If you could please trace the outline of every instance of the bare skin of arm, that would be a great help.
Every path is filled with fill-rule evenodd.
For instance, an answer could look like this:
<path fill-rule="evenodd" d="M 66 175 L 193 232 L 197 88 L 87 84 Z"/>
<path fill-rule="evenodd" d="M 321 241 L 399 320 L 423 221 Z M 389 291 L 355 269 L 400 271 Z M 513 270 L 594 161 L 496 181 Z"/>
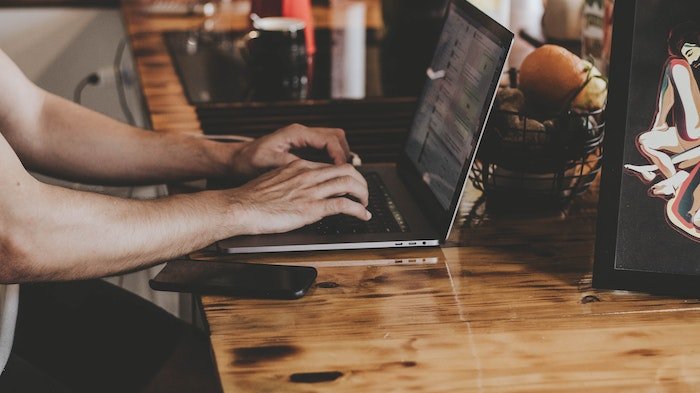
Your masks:
<path fill-rule="evenodd" d="M 44 92 L 29 82 L 7 57 L 0 51 L 0 283 L 93 278 L 139 269 L 176 256 L 185 254 L 227 237 L 245 234 L 284 232 L 335 214 L 345 214 L 368 220 L 366 182 L 351 165 L 329 165 L 302 161 L 288 152 L 291 148 L 308 146 L 326 149 L 338 164 L 347 159 L 347 143 L 339 130 L 312 129 L 295 125 L 254 142 L 239 145 L 221 144 L 195 138 L 146 132 L 117 122 Z M 149 183 L 209 176 L 238 176 L 250 178 L 261 173 L 265 174 L 237 189 L 196 193 L 148 201 L 129 200 L 70 190 L 41 183 L 28 173 L 25 167 L 71 179 L 107 184 Z M 337 197 L 350 194 L 360 202 Z"/>
<path fill-rule="evenodd" d="M 674 103 L 674 94 L 673 87 L 669 79 L 668 75 L 665 74 L 662 83 L 658 104 L 657 113 L 652 130 L 658 130 L 669 129 L 666 120 L 671 109 Z"/>
<path fill-rule="evenodd" d="M 80 182 L 119 185 L 145 184 L 217 176 L 231 176 L 251 178 L 267 170 L 289 163 L 298 158 L 288 152 L 293 147 L 314 147 L 327 150 L 332 159 L 338 164 L 346 162 L 349 149 L 342 130 L 334 129 L 307 128 L 300 125 L 292 125 L 274 134 L 249 143 L 219 143 L 191 136 L 150 132 L 119 122 L 42 90 L 29 81 L 9 58 L 0 50 L 0 129 L 25 166 L 38 172 Z"/>
<path fill-rule="evenodd" d="M 673 77 L 676 82 L 676 87 L 680 96 L 687 99 L 681 99 L 685 115 L 685 126 L 689 137 L 693 139 L 700 139 L 700 93 L 698 90 L 697 83 L 692 75 L 692 71 L 689 66 L 683 66 L 677 65 L 672 68 Z"/>

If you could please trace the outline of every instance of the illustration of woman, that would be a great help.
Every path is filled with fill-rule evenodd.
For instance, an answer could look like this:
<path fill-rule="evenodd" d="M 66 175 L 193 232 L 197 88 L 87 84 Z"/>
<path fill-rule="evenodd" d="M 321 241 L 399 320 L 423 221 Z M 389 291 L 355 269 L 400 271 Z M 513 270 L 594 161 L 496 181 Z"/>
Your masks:
<path fill-rule="evenodd" d="M 696 167 L 700 159 L 700 88 L 692 69 L 700 67 L 700 29 L 696 24 L 685 23 L 674 28 L 669 34 L 668 43 L 669 57 L 665 64 L 660 83 L 654 120 L 650 130 L 641 133 L 637 139 L 637 147 L 641 154 L 649 160 L 650 165 L 625 165 L 625 169 L 640 177 L 645 182 L 651 182 L 661 175 L 663 179 L 652 185 L 649 191 L 652 196 L 669 197 L 667 213 L 669 221 L 675 226 L 684 225 L 683 232 L 700 239 L 700 234 L 695 227 L 700 227 L 700 191 L 694 199 L 698 181 L 694 177 L 700 177 Z"/>

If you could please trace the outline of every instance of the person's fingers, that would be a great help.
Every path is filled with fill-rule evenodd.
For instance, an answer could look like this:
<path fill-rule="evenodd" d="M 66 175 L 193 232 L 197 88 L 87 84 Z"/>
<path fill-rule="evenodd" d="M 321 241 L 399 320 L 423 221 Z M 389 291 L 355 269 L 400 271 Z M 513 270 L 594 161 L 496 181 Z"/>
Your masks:
<path fill-rule="evenodd" d="M 313 131 L 315 131 L 329 139 L 329 142 L 326 147 L 329 155 L 335 160 L 335 164 L 339 165 L 348 162 L 350 155 L 350 149 L 345 134 L 344 130 L 337 128 L 314 128 Z M 330 150 L 330 146 L 335 150 L 338 145 L 343 154 L 337 154 L 334 156 Z"/>
<path fill-rule="evenodd" d="M 348 145 L 344 135 L 344 131 L 339 129 L 327 128 L 310 128 L 303 126 L 298 126 L 291 129 L 288 135 L 290 145 L 297 148 L 308 147 L 326 151 L 336 164 L 347 163 L 350 154 Z"/>
<path fill-rule="evenodd" d="M 321 199 L 333 197 L 340 197 L 349 196 L 354 198 L 365 207 L 368 203 L 368 194 L 367 187 L 356 179 L 350 176 L 343 176 L 334 178 L 318 185 L 313 191 L 315 196 Z"/>
<path fill-rule="evenodd" d="M 295 179 L 298 179 L 301 174 L 325 167 L 332 167 L 329 164 L 312 162 L 301 159 L 296 159 L 283 166 L 262 175 L 253 181 L 253 183 L 263 186 L 268 185 L 268 183 L 275 185 L 284 187 L 285 182 Z"/>
<path fill-rule="evenodd" d="M 333 166 L 329 164 L 325 163 L 310 161 L 302 159 L 298 159 L 291 162 L 284 167 L 296 173 L 332 168 Z"/>
<path fill-rule="evenodd" d="M 312 142 L 310 143 L 317 143 L 317 146 L 312 146 L 321 149 L 325 149 L 328 154 L 335 164 L 340 165 L 348 162 L 349 156 L 349 149 L 346 151 L 347 144 L 344 145 L 338 137 L 336 132 L 325 131 L 325 129 L 317 129 L 308 131 L 310 132 L 309 138 Z"/>
<path fill-rule="evenodd" d="M 334 178 L 346 176 L 352 177 L 366 189 L 367 185 L 366 179 L 350 164 L 336 165 L 326 165 L 326 166 L 314 168 L 300 175 L 300 181 L 308 187 L 312 187 Z"/>
<path fill-rule="evenodd" d="M 349 216 L 353 216 L 361 220 L 366 221 L 370 220 L 372 216 L 370 212 L 362 205 L 347 198 L 339 197 L 341 198 L 331 198 L 323 201 L 324 216 L 330 216 L 340 214 L 344 214 Z"/>
<path fill-rule="evenodd" d="M 351 154 L 350 149 L 345 133 L 345 131 L 341 129 L 335 129 L 329 132 L 333 132 L 340 143 L 340 144 L 343 149 L 345 156 L 345 160 L 342 162 L 336 162 L 336 164 L 348 163 Z"/>

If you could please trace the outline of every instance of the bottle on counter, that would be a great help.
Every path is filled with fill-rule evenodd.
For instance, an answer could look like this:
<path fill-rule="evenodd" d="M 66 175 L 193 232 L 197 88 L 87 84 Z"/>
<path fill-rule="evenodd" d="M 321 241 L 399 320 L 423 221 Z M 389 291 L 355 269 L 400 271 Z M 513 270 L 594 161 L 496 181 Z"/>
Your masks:
<path fill-rule="evenodd" d="M 610 54 L 612 33 L 612 16 L 614 4 L 614 0 L 585 0 L 582 13 L 582 58 L 589 61 L 595 65 L 604 75 L 608 75 L 608 70 Z"/>

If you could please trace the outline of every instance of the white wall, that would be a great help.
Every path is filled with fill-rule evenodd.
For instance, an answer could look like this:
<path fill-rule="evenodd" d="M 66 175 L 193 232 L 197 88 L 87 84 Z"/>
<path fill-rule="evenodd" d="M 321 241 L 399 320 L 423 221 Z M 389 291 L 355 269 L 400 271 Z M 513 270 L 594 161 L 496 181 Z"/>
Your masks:
<path fill-rule="evenodd" d="M 0 46 L 23 70 L 29 78 L 36 81 L 49 67 L 52 61 L 61 55 L 63 51 L 84 29 L 87 24 L 98 16 L 99 11 L 91 10 L 37 9 L 2 9 L 0 13 Z"/>
<path fill-rule="evenodd" d="M 0 8 L 0 48 L 10 56 L 30 79 L 46 90 L 72 100 L 76 85 L 86 76 L 96 71 L 113 76 L 100 86 L 87 86 L 81 98 L 84 105 L 121 121 L 127 120 L 120 107 L 113 70 L 113 65 L 118 45 L 125 35 L 120 12 L 116 10 L 94 9 L 28 8 Z M 156 267 L 145 271 L 108 279 L 108 280 L 152 301 L 175 315 L 189 317 L 187 297 L 181 302 L 177 294 L 157 292 L 150 289 L 147 282 L 160 268 Z M 107 189 L 62 182 L 36 175 L 42 180 L 74 188 L 85 189 L 129 197 L 152 197 L 163 195 L 164 187 L 114 188 Z M 127 98 L 137 125 L 143 126 L 144 115 L 141 111 L 140 95 L 133 76 L 133 66 L 128 49 L 121 67 L 127 83 Z"/>
<path fill-rule="evenodd" d="M 119 10 L 91 9 L 32 8 L 9 8 L 0 10 L 0 46 L 19 66 L 29 78 L 45 89 L 61 96 L 72 99 L 75 87 L 85 76 L 96 71 L 111 72 L 118 44 L 125 35 Z M 89 86 L 84 90 L 83 103 L 87 106 L 120 120 L 126 120 L 119 106 L 116 85 L 113 77 L 101 86 Z M 133 84 L 127 86 L 132 111 L 139 112 L 138 91 Z M 132 81 L 133 70 L 130 54 L 126 53 L 125 60 L 122 65 L 128 81 Z M 142 123 L 143 116 L 139 113 L 135 113 L 138 122 Z"/>

